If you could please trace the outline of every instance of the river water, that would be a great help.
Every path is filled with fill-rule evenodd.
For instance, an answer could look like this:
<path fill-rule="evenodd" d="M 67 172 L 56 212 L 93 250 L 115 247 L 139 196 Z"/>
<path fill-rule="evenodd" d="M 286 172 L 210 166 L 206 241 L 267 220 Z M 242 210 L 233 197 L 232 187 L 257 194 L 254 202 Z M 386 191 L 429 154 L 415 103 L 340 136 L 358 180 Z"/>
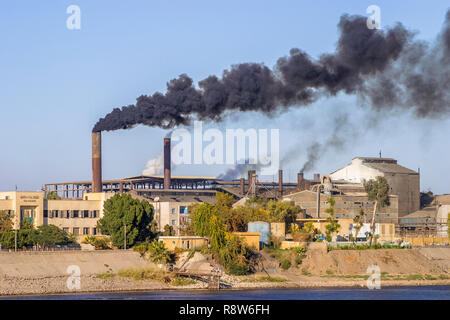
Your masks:
<path fill-rule="evenodd" d="M 444 300 L 450 300 L 450 286 L 410 286 L 406 287 L 383 287 L 378 290 L 371 290 L 364 288 L 318 288 L 272 289 L 232 290 L 222 290 L 218 292 L 212 291 L 198 291 L 166 290 L 139 292 L 101 293 L 71 294 L 32 296 L 4 297 L 0 299 L 41 300 L 339 300 L 343 299 L 348 300 Z"/>

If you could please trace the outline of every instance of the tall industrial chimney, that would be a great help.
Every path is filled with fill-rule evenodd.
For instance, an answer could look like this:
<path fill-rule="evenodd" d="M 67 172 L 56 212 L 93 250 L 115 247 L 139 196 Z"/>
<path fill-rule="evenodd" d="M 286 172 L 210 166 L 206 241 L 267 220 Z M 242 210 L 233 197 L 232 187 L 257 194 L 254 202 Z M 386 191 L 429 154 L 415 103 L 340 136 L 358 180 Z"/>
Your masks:
<path fill-rule="evenodd" d="M 297 177 L 298 179 L 297 186 L 300 191 L 303 190 L 304 186 L 304 176 L 303 172 L 299 172 Z"/>
<path fill-rule="evenodd" d="M 164 185 L 163 183 L 164 189 L 170 189 L 171 183 L 171 155 L 170 138 L 164 138 Z"/>
<path fill-rule="evenodd" d="M 256 171 L 254 170 L 249 170 L 248 173 L 248 190 L 251 195 L 252 196 L 256 196 Z"/>
<path fill-rule="evenodd" d="M 283 192 L 283 170 L 280 169 L 278 172 L 278 187 L 280 194 L 281 196 Z"/>
<path fill-rule="evenodd" d="M 102 184 L 102 163 L 101 136 L 101 132 L 93 132 L 92 135 L 92 192 L 98 193 L 103 191 Z"/>
<path fill-rule="evenodd" d="M 245 193 L 245 180 L 244 178 L 240 178 L 240 192 L 243 196 Z"/>

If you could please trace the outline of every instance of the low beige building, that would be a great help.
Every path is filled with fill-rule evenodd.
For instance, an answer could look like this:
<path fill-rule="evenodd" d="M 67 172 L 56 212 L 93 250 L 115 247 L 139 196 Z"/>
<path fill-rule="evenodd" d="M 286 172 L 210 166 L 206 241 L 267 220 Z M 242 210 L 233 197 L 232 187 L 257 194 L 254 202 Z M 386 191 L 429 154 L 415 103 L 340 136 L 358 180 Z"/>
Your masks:
<path fill-rule="evenodd" d="M 260 238 L 261 236 L 261 232 L 233 232 L 233 234 L 241 238 L 246 245 L 250 248 L 257 250 L 261 250 L 261 245 L 262 243 Z"/>
<path fill-rule="evenodd" d="M 43 196 L 43 192 L 29 192 L 15 191 L 13 192 L 0 192 L 0 210 L 10 213 L 13 218 L 13 225 L 14 229 L 19 229 L 21 222 L 25 219 L 29 219 L 35 227 L 48 224 L 55 225 L 64 230 L 77 236 L 88 235 L 97 235 L 99 233 L 96 227 L 98 221 L 103 215 L 103 202 L 114 195 L 106 193 L 94 193 L 86 194 L 84 199 L 71 200 L 67 199 L 61 200 L 46 200 Z"/>
<path fill-rule="evenodd" d="M 208 246 L 208 241 L 205 237 L 191 236 L 160 236 L 157 241 L 163 242 L 166 249 L 173 250 L 177 248 L 184 249 L 188 249 L 204 247 Z"/>

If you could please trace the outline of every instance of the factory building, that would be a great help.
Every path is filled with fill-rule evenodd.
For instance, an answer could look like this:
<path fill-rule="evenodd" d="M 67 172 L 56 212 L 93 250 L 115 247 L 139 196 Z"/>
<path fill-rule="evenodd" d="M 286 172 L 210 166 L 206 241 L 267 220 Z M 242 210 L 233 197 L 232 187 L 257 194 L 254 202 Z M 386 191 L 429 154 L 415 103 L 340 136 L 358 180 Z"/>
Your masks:
<path fill-rule="evenodd" d="M 35 227 L 48 224 L 57 226 L 65 231 L 73 234 L 79 238 L 89 235 L 98 235 L 102 234 L 97 229 L 97 222 L 103 215 L 103 205 L 106 200 L 112 197 L 115 193 L 86 193 L 83 199 L 72 199 L 50 200 L 44 199 L 44 192 L 27 192 L 16 191 L 12 192 L 0 192 L 0 211 L 4 211 L 8 213 L 12 216 L 14 229 L 20 229 L 20 222 L 25 219 L 29 219 Z M 154 206 L 154 217 L 158 224 L 159 231 L 163 231 L 165 225 L 171 225 L 178 234 L 181 226 L 188 221 L 188 208 L 190 204 L 207 201 L 210 202 L 215 202 L 215 192 L 198 192 L 180 191 L 182 192 L 160 195 L 150 195 L 145 192 L 138 192 L 130 193 L 133 197 L 146 200 Z"/>
<path fill-rule="evenodd" d="M 335 217 L 339 219 L 352 219 L 359 214 L 361 208 L 365 215 L 366 222 L 369 222 L 373 214 L 374 202 L 369 200 L 362 184 L 347 184 L 334 184 L 331 190 L 325 190 L 314 188 L 311 190 L 304 190 L 292 193 L 282 198 L 287 201 L 292 201 L 298 206 L 303 209 L 303 219 L 313 218 L 320 219 L 326 219 L 329 214 L 325 212 L 329 207 L 328 198 L 335 200 L 334 210 L 335 208 Z M 390 205 L 377 211 L 375 218 L 377 223 L 397 223 L 398 219 L 398 196 L 394 195 L 389 195 Z"/>
<path fill-rule="evenodd" d="M 372 179 L 376 179 L 377 176 L 385 177 L 391 189 L 390 194 L 398 196 L 398 217 L 403 217 L 420 209 L 420 176 L 418 172 L 404 167 L 398 164 L 396 160 L 391 158 L 361 157 L 355 157 L 350 164 L 330 174 L 330 178 L 336 182 L 342 181 L 360 184 Z"/>
<path fill-rule="evenodd" d="M 447 220 L 450 213 L 450 195 L 437 195 L 432 197 L 430 203 L 427 203 L 423 208 L 408 215 L 401 217 L 399 220 L 398 228 L 401 235 L 418 236 L 427 236 L 440 237 L 444 238 L 448 236 L 447 229 L 448 231 L 448 224 Z"/>
<path fill-rule="evenodd" d="M 147 200 L 153 205 L 159 231 L 163 231 L 166 225 L 172 226 L 178 236 L 183 225 L 189 221 L 189 206 L 195 203 L 209 202 L 213 204 L 217 192 L 224 192 L 232 195 L 237 200 L 255 196 L 271 199 L 282 199 L 293 201 L 303 209 L 303 218 L 326 218 L 327 199 L 331 197 L 336 201 L 335 207 L 336 217 L 342 219 L 351 219 L 359 214 L 360 209 L 364 210 L 366 217 L 372 216 L 374 202 L 368 200 L 363 183 L 378 176 L 385 176 L 391 187 L 389 206 L 377 211 L 376 219 L 377 223 L 398 223 L 398 219 L 420 209 L 419 176 L 417 172 L 398 165 L 396 160 L 387 158 L 376 158 L 358 157 L 353 159 L 351 164 L 328 175 L 314 174 L 313 179 L 305 179 L 303 172 L 297 173 L 297 183 L 283 182 L 283 170 L 278 171 L 278 181 L 268 182 L 258 181 L 255 170 L 248 170 L 248 179 L 243 178 L 227 181 L 211 177 L 175 176 L 171 175 L 170 139 L 165 138 L 163 143 L 164 157 L 164 166 L 163 175 L 144 175 L 113 180 L 102 180 L 102 171 L 101 132 L 93 132 L 92 137 L 92 180 L 44 184 L 42 192 L 0 192 L 0 210 L 4 210 L 14 215 L 14 227 L 19 229 L 21 219 L 30 218 L 35 225 L 52 224 L 78 236 L 89 235 L 98 235 L 97 222 L 103 215 L 103 203 L 117 193 L 128 193 L 134 198 Z M 57 200 L 46 200 L 51 191 L 63 199 Z"/>

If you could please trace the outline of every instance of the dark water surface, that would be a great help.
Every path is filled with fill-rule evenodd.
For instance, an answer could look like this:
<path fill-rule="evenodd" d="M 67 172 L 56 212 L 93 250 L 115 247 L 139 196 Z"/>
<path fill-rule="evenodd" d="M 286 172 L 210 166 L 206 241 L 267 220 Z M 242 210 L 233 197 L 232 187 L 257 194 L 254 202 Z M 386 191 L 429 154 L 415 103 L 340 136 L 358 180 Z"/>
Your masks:
<path fill-rule="evenodd" d="M 98 293 L 68 294 L 53 295 L 31 296 L 1 297 L 0 299 L 41 300 L 343 300 L 443 300 L 450 300 L 450 286 L 411 286 L 409 287 L 383 287 L 378 290 L 371 290 L 364 288 L 318 288 L 272 289 L 232 290 L 223 290 L 219 292 L 211 291 L 197 291 L 167 290 L 140 292 Z"/>

